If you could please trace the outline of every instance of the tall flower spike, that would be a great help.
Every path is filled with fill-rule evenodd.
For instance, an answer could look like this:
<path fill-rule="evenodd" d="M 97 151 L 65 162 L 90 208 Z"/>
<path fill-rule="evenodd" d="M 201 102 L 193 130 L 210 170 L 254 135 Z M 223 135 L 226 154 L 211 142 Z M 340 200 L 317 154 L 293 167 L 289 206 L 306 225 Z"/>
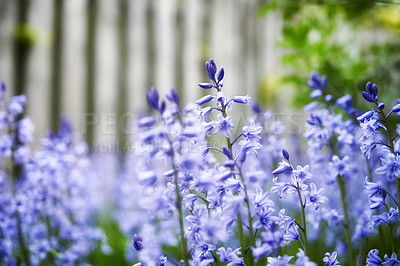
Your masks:
<path fill-rule="evenodd" d="M 157 91 L 155 87 L 151 87 L 147 93 L 147 101 L 149 105 L 152 109 L 157 110 L 159 109 L 159 96 Z"/>

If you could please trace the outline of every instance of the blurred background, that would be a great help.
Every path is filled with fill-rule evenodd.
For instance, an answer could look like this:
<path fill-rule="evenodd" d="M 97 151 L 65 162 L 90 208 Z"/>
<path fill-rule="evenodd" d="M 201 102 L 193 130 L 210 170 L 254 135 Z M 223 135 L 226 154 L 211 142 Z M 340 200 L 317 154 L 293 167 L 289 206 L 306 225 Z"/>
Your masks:
<path fill-rule="evenodd" d="M 185 104 L 200 98 L 203 92 L 196 83 L 208 81 L 203 62 L 213 57 L 218 66 L 226 69 L 224 93 L 228 96 L 249 94 L 264 107 L 281 113 L 295 112 L 310 101 L 307 80 L 311 71 L 315 70 L 328 77 L 328 88 L 337 99 L 347 93 L 352 95 L 356 107 L 362 102 L 358 96 L 368 80 L 375 82 L 384 91 L 388 101 L 398 95 L 400 80 L 400 2 L 367 0 L 358 1 L 344 0 L 337 1 L 245 0 L 49 0 L 0 0 L 0 80 L 6 82 L 9 96 L 24 93 L 28 96 L 27 112 L 36 126 L 36 138 L 44 136 L 47 128 L 56 129 L 60 116 L 65 115 L 90 143 L 102 141 L 126 142 L 126 135 L 118 129 L 118 124 L 124 123 L 147 110 L 145 96 L 147 89 L 154 85 L 163 94 L 175 87 Z"/>

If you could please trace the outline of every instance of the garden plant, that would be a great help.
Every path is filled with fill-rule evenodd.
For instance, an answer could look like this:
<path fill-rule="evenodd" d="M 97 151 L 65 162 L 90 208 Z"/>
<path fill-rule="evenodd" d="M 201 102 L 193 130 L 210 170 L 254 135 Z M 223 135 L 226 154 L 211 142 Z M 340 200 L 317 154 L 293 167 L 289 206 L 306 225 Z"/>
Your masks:
<path fill-rule="evenodd" d="M 34 126 L 30 119 L 24 116 L 25 95 L 5 99 L 6 85 L 2 84 L 0 92 L 0 158 L 0 265 L 110 265 L 117 256 L 120 264 L 133 265 L 396 265 L 400 265 L 399 205 L 400 201 L 400 99 L 385 103 L 380 100 L 386 91 L 369 81 L 356 96 L 369 104 L 369 110 L 358 110 L 349 94 L 336 96 L 330 91 L 329 78 L 312 72 L 307 82 L 312 102 L 303 107 L 307 118 L 301 134 L 289 134 L 272 112 L 263 109 L 248 95 L 228 97 L 229 84 L 224 84 L 225 71 L 211 59 L 204 64 L 209 80 L 197 85 L 208 93 L 194 103 L 184 105 L 173 88 L 164 97 L 153 87 L 148 90 L 147 99 L 151 112 L 138 120 L 135 133 L 130 136 L 136 148 L 129 151 L 115 173 L 111 197 L 106 197 L 102 190 L 105 180 L 105 161 L 96 158 L 66 120 L 62 120 L 57 134 L 50 131 L 37 150 L 31 150 Z M 240 106 L 246 106 L 252 113 L 242 126 L 237 120 L 244 117 Z"/>

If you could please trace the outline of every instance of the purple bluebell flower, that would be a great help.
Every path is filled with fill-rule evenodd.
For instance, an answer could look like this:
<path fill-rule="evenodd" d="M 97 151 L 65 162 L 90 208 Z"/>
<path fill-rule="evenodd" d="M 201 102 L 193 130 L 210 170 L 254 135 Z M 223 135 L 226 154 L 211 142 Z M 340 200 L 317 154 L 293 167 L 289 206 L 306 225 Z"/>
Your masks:
<path fill-rule="evenodd" d="M 291 247 L 290 244 L 292 241 L 296 241 L 300 239 L 300 236 L 295 224 L 293 223 L 292 223 L 285 229 L 285 233 L 283 237 L 283 238 L 288 241 L 288 246 Z"/>
<path fill-rule="evenodd" d="M 297 258 L 297 259 L 294 265 L 297 266 L 317 266 L 317 264 L 313 262 L 310 261 L 309 257 L 306 256 L 305 252 L 301 249 L 298 250 L 300 251 L 296 254 Z"/>
<path fill-rule="evenodd" d="M 157 110 L 159 109 L 159 95 L 155 87 L 151 87 L 147 93 L 147 101 L 149 105 L 152 109 Z"/>
<path fill-rule="evenodd" d="M 134 234 L 133 239 L 133 246 L 137 251 L 141 251 L 143 248 L 143 243 L 142 245 L 143 240 L 142 237 L 141 237 L 136 234 Z"/>
<path fill-rule="evenodd" d="M 369 118 L 371 118 L 374 114 L 374 112 L 372 111 L 368 111 L 363 114 L 357 117 L 357 119 L 359 122 L 363 122 L 365 120 L 369 120 Z"/>
<path fill-rule="evenodd" d="M 262 113 L 262 109 L 258 102 L 254 101 L 253 100 L 252 109 L 255 114 L 260 114 Z"/>
<path fill-rule="evenodd" d="M 282 156 L 287 160 L 289 160 L 289 153 L 286 151 L 288 150 L 282 149 Z"/>
<path fill-rule="evenodd" d="M 217 77 L 217 81 L 218 83 L 222 81 L 224 77 L 224 68 L 221 68 L 218 73 Z"/>
<path fill-rule="evenodd" d="M 275 222 L 277 220 L 275 216 L 274 218 L 272 215 L 275 210 L 273 208 L 267 207 L 262 207 L 260 211 L 259 209 L 256 213 L 256 215 L 258 219 L 254 224 L 255 229 L 256 228 L 260 228 L 264 227 L 267 228 L 270 226 L 271 222 Z"/>
<path fill-rule="evenodd" d="M 341 160 L 337 155 L 333 155 L 332 157 L 332 161 L 330 164 L 330 168 L 331 166 L 332 173 L 335 177 L 337 176 L 341 176 L 345 177 L 349 172 L 349 165 L 350 159 L 348 156 L 344 156 Z"/>
<path fill-rule="evenodd" d="M 230 116 L 226 117 L 226 118 L 221 115 L 223 114 L 218 114 L 218 120 L 220 120 L 216 122 L 214 126 L 217 129 L 214 131 L 214 135 L 217 135 L 221 133 L 222 131 L 226 138 L 231 138 L 232 134 L 231 135 L 230 129 L 234 129 L 235 127 L 233 123 L 232 122 L 232 117 Z"/>
<path fill-rule="evenodd" d="M 242 132 L 244 139 L 251 140 L 258 140 L 262 138 L 259 136 L 262 131 L 262 127 L 258 125 L 256 125 L 255 121 L 251 119 L 249 125 L 244 126 L 243 128 L 243 132 Z"/>
<path fill-rule="evenodd" d="M 368 177 L 366 177 L 364 182 L 365 190 L 369 198 L 370 204 L 370 206 L 369 204 L 370 209 L 374 209 L 378 208 L 384 204 L 387 192 L 383 189 L 383 187 L 373 182 L 369 182 L 367 181 Z"/>
<path fill-rule="evenodd" d="M 327 102 L 331 102 L 333 100 L 333 96 L 330 94 L 329 94 L 325 96 L 325 101 Z"/>
<path fill-rule="evenodd" d="M 6 84 L 3 80 L 0 85 L 0 101 L 4 99 L 6 90 Z"/>
<path fill-rule="evenodd" d="M 308 84 L 313 90 L 322 89 L 322 90 L 326 89 L 327 84 L 327 80 L 326 76 L 325 76 L 320 77 L 318 73 L 319 72 L 314 71 L 312 72 L 311 73 L 309 81 L 308 79 Z"/>
<path fill-rule="evenodd" d="M 347 94 L 346 95 L 336 100 L 336 105 L 337 105 L 343 108 L 346 112 L 350 114 L 354 114 L 355 111 L 353 107 L 353 104 L 351 95 Z"/>
<path fill-rule="evenodd" d="M 176 104 L 179 104 L 179 99 L 180 101 L 178 93 L 176 92 L 174 88 L 171 88 L 170 92 L 167 95 L 166 93 L 166 98 L 170 101 Z"/>
<path fill-rule="evenodd" d="M 161 255 L 158 261 L 158 266 L 164 266 L 167 262 L 167 257 L 166 257 L 162 255 Z"/>
<path fill-rule="evenodd" d="M 382 259 L 378 256 L 379 252 L 380 251 L 376 249 L 372 249 L 368 254 L 367 260 L 366 261 L 367 265 L 365 266 L 381 266 L 382 264 Z"/>
<path fill-rule="evenodd" d="M 341 265 L 340 262 L 337 261 L 337 254 L 335 250 L 333 253 L 332 251 L 332 254 L 328 252 L 325 253 L 325 258 L 324 256 L 323 261 L 325 264 L 323 265 L 328 266 Z"/>
<path fill-rule="evenodd" d="M 307 199 L 306 204 L 306 206 L 311 206 L 311 205 L 315 206 L 315 210 L 317 210 L 319 208 L 319 204 L 322 203 L 326 203 L 328 202 L 328 198 L 322 195 L 324 191 L 324 188 L 320 188 L 318 191 L 314 183 L 311 183 L 310 186 L 310 191 L 305 191 L 306 199 Z"/>
<path fill-rule="evenodd" d="M 389 219 L 391 223 L 396 224 L 400 219 L 399 215 L 399 211 L 397 207 L 396 209 L 392 207 L 391 207 L 389 211 Z"/>
<path fill-rule="evenodd" d="M 363 98 L 367 101 L 370 102 L 374 102 L 375 100 L 373 96 L 368 93 L 363 91 L 362 94 Z"/>
<path fill-rule="evenodd" d="M 26 96 L 24 95 L 20 95 L 16 96 L 13 96 L 10 100 L 8 106 L 8 110 L 12 115 L 16 116 L 23 113 L 25 104 L 26 104 Z"/>
<path fill-rule="evenodd" d="M 252 247 L 252 253 L 256 261 L 260 260 L 259 259 L 268 255 L 274 250 L 272 250 L 270 245 L 266 244 L 263 244 L 257 247 Z"/>
<path fill-rule="evenodd" d="M 210 83 L 198 83 L 199 86 L 204 89 L 209 89 L 213 88 L 213 85 Z"/>
<path fill-rule="evenodd" d="M 139 118 L 138 125 L 140 127 L 150 127 L 154 125 L 157 121 L 155 117 L 153 116 L 147 116 L 145 117 L 144 117 L 140 119 Z"/>
<path fill-rule="evenodd" d="M 400 112 L 400 103 L 398 104 L 394 106 L 393 106 L 391 110 L 392 110 L 392 112 L 396 113 Z"/>
<path fill-rule="evenodd" d="M 217 69 L 217 67 L 213 59 L 208 60 L 210 61 L 206 61 L 205 66 L 207 72 L 210 79 L 214 81 L 215 81 L 215 76 Z"/>
<path fill-rule="evenodd" d="M 281 174 L 287 171 L 292 170 L 292 169 L 291 165 L 287 162 L 285 161 L 281 161 L 283 162 L 279 162 L 279 164 L 278 168 L 275 169 L 272 173 L 272 174 L 277 175 Z"/>
<path fill-rule="evenodd" d="M 214 97 L 211 95 L 207 95 L 205 96 L 195 102 L 197 103 L 195 104 L 202 105 L 211 101 Z"/>
<path fill-rule="evenodd" d="M 386 153 L 386 157 L 381 157 L 382 166 L 376 169 L 375 172 L 378 174 L 386 175 L 389 179 L 396 177 L 400 178 L 400 158 L 394 154 L 390 153 Z"/>
<path fill-rule="evenodd" d="M 251 98 L 251 97 L 247 95 L 245 96 L 234 96 L 232 99 L 233 102 L 243 104 L 250 104 Z"/>
<path fill-rule="evenodd" d="M 274 206 L 274 202 L 268 198 L 270 194 L 268 192 L 264 193 L 263 192 L 262 190 L 258 185 L 256 189 L 256 194 L 254 194 L 254 198 L 253 203 L 256 208 L 262 207 L 265 206 Z"/>
<path fill-rule="evenodd" d="M 399 266 L 400 264 L 400 260 L 397 259 L 397 256 L 395 252 L 393 252 L 390 258 L 386 253 L 384 257 L 385 261 L 382 265 L 385 266 Z"/>
<path fill-rule="evenodd" d="M 269 257 L 267 258 L 268 264 L 266 265 L 271 266 L 280 266 L 289 265 L 290 260 L 291 260 L 295 257 L 291 256 L 285 255 L 282 257 L 283 256 L 278 256 L 277 258 L 271 257 Z"/>
<path fill-rule="evenodd" d="M 309 173 L 309 165 L 306 165 L 303 167 L 299 165 L 298 165 L 296 169 L 292 172 L 293 174 L 299 182 L 303 182 L 307 179 L 311 179 L 313 174 Z"/>

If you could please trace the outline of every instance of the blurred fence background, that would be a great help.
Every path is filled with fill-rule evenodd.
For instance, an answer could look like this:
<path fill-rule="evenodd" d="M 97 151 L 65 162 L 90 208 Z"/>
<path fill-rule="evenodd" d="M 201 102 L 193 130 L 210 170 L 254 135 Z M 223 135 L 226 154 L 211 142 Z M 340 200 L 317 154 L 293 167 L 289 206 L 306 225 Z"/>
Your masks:
<path fill-rule="evenodd" d="M 86 121 L 97 117 L 84 117 L 88 113 L 94 113 L 100 120 L 114 119 L 113 115 L 131 111 L 146 110 L 145 93 L 150 86 L 156 86 L 163 94 L 171 88 L 177 89 L 184 103 L 196 100 L 203 93 L 196 83 L 207 80 L 204 69 L 204 62 L 213 56 L 219 66 L 226 69 L 226 94 L 231 96 L 249 94 L 254 95 L 262 78 L 280 71 L 279 60 L 282 50 L 275 45 L 281 35 L 282 19 L 278 12 L 273 12 L 264 17 L 257 17 L 258 0 L 120 0 L 116 1 L 104 0 L 0 0 L 0 79 L 8 84 L 9 94 L 26 93 L 28 98 L 27 112 L 36 124 L 36 137 L 44 136 L 46 128 L 55 128 L 60 115 L 66 115 L 78 129 L 85 133 L 89 140 L 114 140 L 118 137 L 101 130 L 101 121 L 94 127 L 85 125 Z"/>
<path fill-rule="evenodd" d="M 203 63 L 211 57 L 216 60 L 218 67 L 224 67 L 226 71 L 224 92 L 228 96 L 248 94 L 280 112 L 287 112 L 292 97 L 297 106 L 302 106 L 309 101 L 308 75 L 311 70 L 317 70 L 328 76 L 329 84 L 337 99 L 347 93 L 352 95 L 356 105 L 359 91 L 371 77 L 386 90 L 391 90 L 394 94 L 387 94 L 389 100 L 398 95 L 396 91 L 400 86 L 400 31 L 400 5 L 384 0 L 344 1 L 316 0 L 299 1 L 285 0 L 30 0 L 0 0 L 0 79 L 8 84 L 8 96 L 24 93 L 28 96 L 27 112 L 36 126 L 36 140 L 44 135 L 48 127 L 56 130 L 60 116 L 65 115 L 90 143 L 102 141 L 110 142 L 117 141 L 125 143 L 127 135 L 117 129 L 125 119 L 146 110 L 145 94 L 150 86 L 155 86 L 163 94 L 173 87 L 177 90 L 185 104 L 199 98 L 203 92 L 196 83 L 207 81 Z M 283 85 L 294 85 L 290 90 Z"/>

